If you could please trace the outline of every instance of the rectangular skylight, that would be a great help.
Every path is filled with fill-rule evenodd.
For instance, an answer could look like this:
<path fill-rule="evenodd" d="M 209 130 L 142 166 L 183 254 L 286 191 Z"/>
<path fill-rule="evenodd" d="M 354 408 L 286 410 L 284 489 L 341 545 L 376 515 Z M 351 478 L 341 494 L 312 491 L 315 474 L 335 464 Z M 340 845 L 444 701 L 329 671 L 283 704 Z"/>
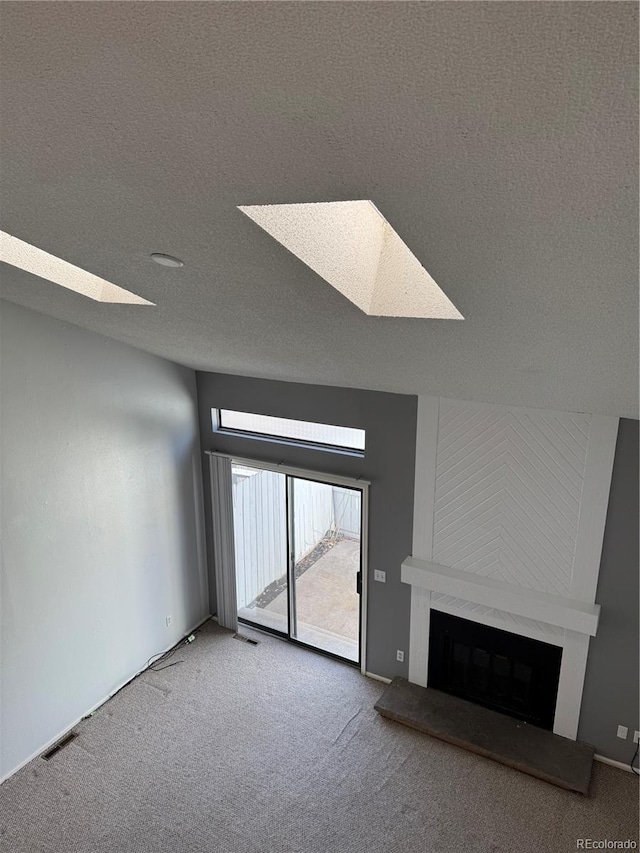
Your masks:
<path fill-rule="evenodd" d="M 146 305 L 155 304 L 127 290 L 101 278 L 7 233 L 0 231 L 0 261 L 21 269 L 48 281 L 79 293 L 98 302 Z"/>
<path fill-rule="evenodd" d="M 212 418 L 214 429 L 231 430 L 268 438 L 286 439 L 307 444 L 328 446 L 359 451 L 365 451 L 365 430 L 340 426 L 249 413 L 225 409 L 212 409 Z"/>
<path fill-rule="evenodd" d="M 465 319 L 370 200 L 353 201 L 242 206 L 238 208 L 365 313 L 374 316 L 450 319 Z"/>

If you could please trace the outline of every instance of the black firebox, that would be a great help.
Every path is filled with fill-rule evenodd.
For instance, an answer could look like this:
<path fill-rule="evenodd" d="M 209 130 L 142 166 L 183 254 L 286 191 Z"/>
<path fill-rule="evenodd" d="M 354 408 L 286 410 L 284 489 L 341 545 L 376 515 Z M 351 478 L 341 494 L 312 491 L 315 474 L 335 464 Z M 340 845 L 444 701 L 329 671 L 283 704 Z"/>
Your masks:
<path fill-rule="evenodd" d="M 548 730 L 552 730 L 555 711 L 562 651 L 559 647 L 431 609 L 428 686 L 460 697 Z"/>

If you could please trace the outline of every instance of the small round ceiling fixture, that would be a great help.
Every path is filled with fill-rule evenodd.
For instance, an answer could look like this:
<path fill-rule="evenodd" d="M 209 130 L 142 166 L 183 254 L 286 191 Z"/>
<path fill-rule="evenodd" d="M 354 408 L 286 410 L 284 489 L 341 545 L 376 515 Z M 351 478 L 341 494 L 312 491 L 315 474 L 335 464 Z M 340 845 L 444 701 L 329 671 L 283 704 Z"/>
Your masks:
<path fill-rule="evenodd" d="M 184 262 L 178 258 L 161 253 L 152 253 L 150 256 L 153 261 L 160 265 L 173 268 L 179 268 L 184 266 Z"/>

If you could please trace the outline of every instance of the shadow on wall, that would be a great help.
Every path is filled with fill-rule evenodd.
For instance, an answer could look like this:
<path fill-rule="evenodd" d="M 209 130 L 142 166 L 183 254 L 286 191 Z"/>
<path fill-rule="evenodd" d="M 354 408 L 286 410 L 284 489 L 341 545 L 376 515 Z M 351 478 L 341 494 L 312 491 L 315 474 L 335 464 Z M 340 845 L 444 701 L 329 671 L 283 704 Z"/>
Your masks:
<path fill-rule="evenodd" d="M 193 392 L 182 369 L 171 365 L 185 395 L 164 405 L 157 395 L 133 395 L 119 398 L 120 405 L 105 407 L 93 414 L 92 425 L 99 434 L 100 453 L 96 454 L 91 478 L 109 484 L 109 494 L 102 495 L 105 503 L 118 504 L 120 521 L 120 550 L 128 562 L 139 567 L 126 593 L 135 604 L 137 612 L 158 618 L 158 613 L 165 613 L 177 630 L 188 631 L 192 626 L 192 614 L 201 610 L 201 601 L 208 601 L 208 583 L 205 551 L 200 440 L 195 425 Z M 118 645 L 146 644 L 146 620 L 142 618 L 129 626 L 130 633 L 114 637 L 114 654 L 118 653 Z M 124 418 L 130 423 L 135 438 L 126 449 L 122 445 L 114 446 L 110 439 L 111 429 L 121 430 Z M 91 519 L 98 536 L 110 537 L 113 533 L 99 517 Z M 177 566 L 192 567 L 178 577 L 174 571 Z"/>

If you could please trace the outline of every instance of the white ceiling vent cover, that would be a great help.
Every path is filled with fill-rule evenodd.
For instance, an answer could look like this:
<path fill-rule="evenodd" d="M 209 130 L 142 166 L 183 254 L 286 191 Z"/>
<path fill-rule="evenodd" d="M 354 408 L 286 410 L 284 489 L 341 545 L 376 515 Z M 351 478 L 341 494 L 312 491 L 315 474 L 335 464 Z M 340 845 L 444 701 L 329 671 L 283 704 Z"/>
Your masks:
<path fill-rule="evenodd" d="M 242 206 L 238 208 L 369 316 L 375 316 L 459 319 L 465 319 L 369 199 L 340 202 Z"/>

